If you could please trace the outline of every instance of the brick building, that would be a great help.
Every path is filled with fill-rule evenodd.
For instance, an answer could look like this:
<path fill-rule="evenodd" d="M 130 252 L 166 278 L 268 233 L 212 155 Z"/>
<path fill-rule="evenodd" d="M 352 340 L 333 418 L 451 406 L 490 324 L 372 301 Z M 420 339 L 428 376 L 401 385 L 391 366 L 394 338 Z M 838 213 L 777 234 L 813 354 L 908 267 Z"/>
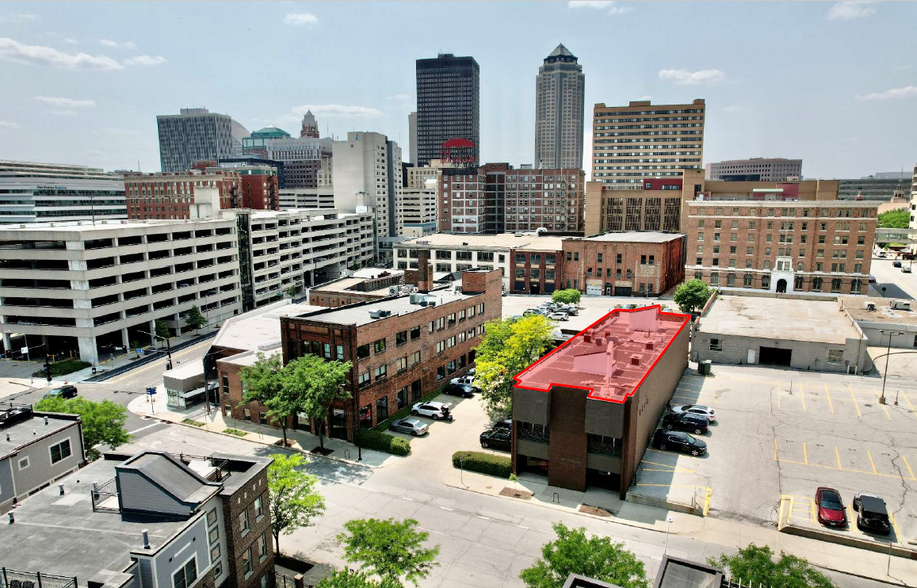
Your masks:
<path fill-rule="evenodd" d="M 128 219 L 135 220 L 166 219 L 188 219 L 194 200 L 195 188 L 217 188 L 221 209 L 242 207 L 242 180 L 239 172 L 218 168 L 217 170 L 202 172 L 198 170 L 190 170 L 186 172 L 163 172 L 146 174 L 132 173 L 125 175 L 125 194 Z"/>
<path fill-rule="evenodd" d="M 290 316 L 281 318 L 284 363 L 307 353 L 318 353 L 329 359 L 352 361 L 353 367 L 348 384 L 353 398 L 332 404 L 328 423 L 330 437 L 352 439 L 356 427 L 371 427 L 445 383 L 450 376 L 464 371 L 474 364 L 474 348 L 480 341 L 486 322 L 501 316 L 502 303 L 500 271 L 463 271 L 461 292 L 448 289 L 431 289 L 432 269 L 424 252 L 421 269 L 406 274 L 406 281 L 417 279 L 421 294 L 361 303 L 342 308 L 328 309 L 302 316 Z"/>
<path fill-rule="evenodd" d="M 404 272 L 399 270 L 382 270 L 375 268 L 363 268 L 346 277 L 330 281 L 310 289 L 308 300 L 311 305 L 326 307 L 340 307 L 360 302 L 378 300 L 396 295 L 401 293 L 404 276 Z"/>
<path fill-rule="evenodd" d="M 549 485 L 584 491 L 588 485 L 600 485 L 619 491 L 623 500 L 659 420 L 674 392 L 688 361 L 689 315 L 660 312 L 659 305 L 630 311 L 616 309 L 517 375 L 513 391 L 512 464 L 514 472 L 530 471 L 547 474 Z"/>
<path fill-rule="evenodd" d="M 688 277 L 701 279 L 714 287 L 757 289 L 775 292 L 823 292 L 866 295 L 877 220 L 877 201 L 803 201 L 788 195 L 777 195 L 781 200 L 696 200 L 688 203 L 686 229 L 689 246 L 685 271 Z"/>
<path fill-rule="evenodd" d="M 271 166 L 263 165 L 235 165 L 230 168 L 222 167 L 211 167 L 206 169 L 207 173 L 213 173 L 227 168 L 240 175 L 240 189 L 241 197 L 238 207 L 259 210 L 280 210 L 279 193 L 279 179 L 277 169 Z"/>

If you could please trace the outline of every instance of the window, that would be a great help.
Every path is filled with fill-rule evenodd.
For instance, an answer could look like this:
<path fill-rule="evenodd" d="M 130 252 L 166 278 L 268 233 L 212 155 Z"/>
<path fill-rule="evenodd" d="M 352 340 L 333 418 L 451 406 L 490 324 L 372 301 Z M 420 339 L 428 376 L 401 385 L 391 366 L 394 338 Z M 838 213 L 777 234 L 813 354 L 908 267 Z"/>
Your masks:
<path fill-rule="evenodd" d="M 66 439 L 54 445 L 49 448 L 51 463 L 53 465 L 71 456 L 72 453 L 71 448 L 70 439 Z"/>
<path fill-rule="evenodd" d="M 370 382 L 370 376 L 369 371 L 365 371 L 358 375 L 358 387 L 362 387 L 367 386 Z"/>
<path fill-rule="evenodd" d="M 357 351 L 357 359 L 364 359 L 369 357 L 370 353 L 368 344 L 358 346 Z"/>
<path fill-rule="evenodd" d="M 221 377 L 221 389 L 224 395 L 229 393 L 229 384 L 228 377 L 226 374 L 222 374 Z"/>
<path fill-rule="evenodd" d="M 219 527 L 215 527 L 208 532 L 209 541 L 210 545 L 215 544 L 219 539 Z"/>
<path fill-rule="evenodd" d="M 263 498 L 264 497 L 260 496 L 255 499 L 254 504 L 254 509 L 256 517 L 255 516 L 256 521 L 260 520 L 264 515 L 263 504 Z"/>
<path fill-rule="evenodd" d="M 386 378 L 387 374 L 387 365 L 382 365 L 374 368 L 374 380 L 378 380 Z"/>
<path fill-rule="evenodd" d="M 242 557 L 242 568 L 245 579 L 251 575 L 253 570 L 252 559 L 252 548 L 250 547 L 243 552 Z"/>
<path fill-rule="evenodd" d="M 843 357 L 843 349 L 829 349 L 827 353 L 827 360 L 828 364 L 838 364 L 842 363 Z"/>
<path fill-rule="evenodd" d="M 18 468 L 20 471 L 25 469 L 29 467 L 30 463 L 28 457 L 22 457 L 18 462 Z"/>
<path fill-rule="evenodd" d="M 722 344 L 721 339 L 715 338 L 710 338 L 710 351 L 722 351 Z"/>
<path fill-rule="evenodd" d="M 210 526 L 214 525 L 217 521 L 217 513 L 216 508 L 212 508 L 207 514 L 207 525 Z"/>
<path fill-rule="evenodd" d="M 420 338 L 421 334 L 421 327 L 419 326 L 415 326 L 417 327 L 412 328 L 410 332 L 410 338 L 412 341 Z"/>
<path fill-rule="evenodd" d="M 342 345 L 336 345 L 336 359 L 339 360 L 343 361 L 345 359 L 344 354 L 344 349 Z"/>
<path fill-rule="evenodd" d="M 399 372 L 403 371 L 407 369 L 407 355 L 397 359 L 396 362 L 396 370 Z"/>
<path fill-rule="evenodd" d="M 411 354 L 410 359 L 410 364 L 411 366 L 415 365 L 419 363 L 421 359 L 421 353 L 420 351 L 416 351 Z"/>
<path fill-rule="evenodd" d="M 250 528 L 250 524 L 248 510 L 246 509 L 239 513 L 239 521 L 241 533 L 241 536 L 245 536 L 249 532 Z"/>
<path fill-rule="evenodd" d="M 401 331 L 396 333 L 396 346 L 400 346 L 406 344 L 408 339 L 408 331 Z"/>
<path fill-rule="evenodd" d="M 193 584 L 197 578 L 197 569 L 196 556 L 192 556 L 189 560 L 178 569 L 173 575 L 173 588 L 187 588 Z"/>
<path fill-rule="evenodd" d="M 210 553 L 210 557 L 211 563 L 216 562 L 219 558 L 221 553 L 221 549 L 220 545 L 216 545 L 211 548 Z"/>
<path fill-rule="evenodd" d="M 374 353 L 378 354 L 384 352 L 386 348 L 386 339 L 383 338 L 378 340 L 373 343 Z"/>
<path fill-rule="evenodd" d="M 407 406 L 408 398 L 408 390 L 407 386 L 400 388 L 397 392 L 397 409 L 399 410 Z"/>

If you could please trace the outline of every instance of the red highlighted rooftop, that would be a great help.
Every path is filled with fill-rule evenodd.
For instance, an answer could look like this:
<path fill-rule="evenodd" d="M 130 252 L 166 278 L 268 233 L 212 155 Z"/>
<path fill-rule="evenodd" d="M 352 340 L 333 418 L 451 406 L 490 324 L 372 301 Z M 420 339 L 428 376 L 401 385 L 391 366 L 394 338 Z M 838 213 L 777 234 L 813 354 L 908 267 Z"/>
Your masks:
<path fill-rule="evenodd" d="M 690 315 L 664 312 L 659 305 L 631 310 L 615 309 L 514 377 L 515 387 L 548 392 L 552 386 L 589 390 L 588 398 L 622 403 L 638 389 L 680 332 L 690 321 Z"/>

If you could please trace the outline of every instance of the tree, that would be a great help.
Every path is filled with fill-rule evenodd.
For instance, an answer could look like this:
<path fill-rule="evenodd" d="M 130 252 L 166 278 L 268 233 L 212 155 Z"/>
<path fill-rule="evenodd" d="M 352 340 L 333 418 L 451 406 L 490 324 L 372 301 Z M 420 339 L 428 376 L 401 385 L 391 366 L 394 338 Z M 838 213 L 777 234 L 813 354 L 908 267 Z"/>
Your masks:
<path fill-rule="evenodd" d="M 577 304 L 580 302 L 582 294 L 579 290 L 575 289 L 556 290 L 552 295 L 552 302 L 560 304 Z"/>
<path fill-rule="evenodd" d="M 272 530 L 275 540 L 276 552 L 280 554 L 279 539 L 280 534 L 291 534 L 295 529 L 310 526 L 312 518 L 322 514 L 325 509 L 325 502 L 323 497 L 315 488 L 318 478 L 300 469 L 309 462 L 299 453 L 290 455 L 282 454 L 272 454 L 273 461 L 267 470 Z"/>
<path fill-rule="evenodd" d="M 682 312 L 691 313 L 698 309 L 703 308 L 712 293 L 704 281 L 696 279 L 691 279 L 678 286 L 674 295 L 673 299 L 679 306 Z"/>
<path fill-rule="evenodd" d="M 83 398 L 65 399 L 58 397 L 42 399 L 34 405 L 36 411 L 76 414 L 80 415 L 82 422 L 83 443 L 87 460 L 93 461 L 99 458 L 101 454 L 96 445 L 104 444 L 114 449 L 130 440 L 130 436 L 124 426 L 127 417 L 126 408 L 107 400 L 95 402 Z"/>
<path fill-rule="evenodd" d="M 367 574 L 363 572 L 356 572 L 345 569 L 333 572 L 332 575 L 324 578 L 317 584 L 316 588 L 385 588 L 384 583 L 378 583 L 369 578 Z"/>
<path fill-rule="evenodd" d="M 193 305 L 184 319 L 186 325 L 194 329 L 196 334 L 200 328 L 207 325 L 207 319 L 202 314 L 197 305 Z"/>
<path fill-rule="evenodd" d="M 155 323 L 155 334 L 159 339 L 164 340 L 169 340 L 171 337 L 171 331 L 167 323 L 163 320 L 156 320 Z"/>
<path fill-rule="evenodd" d="M 771 588 L 835 588 L 834 582 L 812 567 L 805 559 L 781 552 L 779 559 L 775 560 L 773 552 L 766 546 L 761 547 L 751 544 L 731 556 L 721 555 L 719 559 L 709 558 L 708 563 L 729 571 L 731 577 L 745 585 L 762 585 Z"/>
<path fill-rule="evenodd" d="M 344 547 L 344 557 L 347 561 L 360 563 L 361 569 L 379 576 L 383 585 L 394 586 L 402 586 L 402 577 L 417 586 L 419 580 L 427 577 L 434 566 L 439 565 L 435 560 L 440 550 L 439 546 L 428 548 L 422 547 L 430 533 L 416 530 L 418 522 L 413 519 L 406 519 L 400 522 L 393 519 L 352 519 L 344 524 L 345 532 L 338 535 L 337 539 Z"/>
<path fill-rule="evenodd" d="M 908 209 L 902 209 L 900 210 L 891 210 L 878 215 L 877 219 L 878 223 L 878 228 L 909 228 L 910 212 Z"/>
<path fill-rule="evenodd" d="M 528 588 L 561 588 L 570 574 L 575 573 L 626 588 L 650 588 L 643 564 L 621 543 L 613 543 L 610 538 L 597 536 L 587 537 L 585 527 L 570 529 L 562 523 L 553 523 L 553 528 L 558 538 L 542 546 L 542 557 L 536 561 L 534 565 L 521 571 L 520 577 Z"/>
<path fill-rule="evenodd" d="M 287 372 L 284 387 L 299 391 L 299 410 L 318 422 L 320 446 L 324 450 L 323 440 L 324 424 L 331 403 L 337 400 L 345 400 L 352 397 L 345 387 L 352 369 L 352 362 L 328 361 L 314 355 L 306 355 L 290 362 L 286 367 Z"/>
<path fill-rule="evenodd" d="M 486 410 L 492 419 L 508 418 L 511 411 L 512 392 L 514 384 L 513 377 L 536 361 L 549 349 L 553 346 L 553 324 L 540 314 L 517 319 L 507 319 L 491 321 L 485 325 L 485 336 L 476 349 L 476 369 L 475 384 L 481 388 Z"/>
<path fill-rule="evenodd" d="M 241 371 L 241 379 L 243 386 L 242 404 L 253 402 L 259 402 L 267 408 L 267 416 L 280 424 L 282 431 L 284 448 L 287 446 L 287 436 L 288 418 L 296 413 L 302 405 L 302 393 L 291 386 L 285 386 L 285 380 L 287 373 L 282 364 L 282 357 L 279 353 L 267 356 L 259 352 L 256 361 L 250 366 L 244 366 Z"/>
<path fill-rule="evenodd" d="M 299 294 L 301 290 L 301 288 L 297 285 L 292 285 L 285 290 L 285 292 L 288 296 L 292 298 Z"/>

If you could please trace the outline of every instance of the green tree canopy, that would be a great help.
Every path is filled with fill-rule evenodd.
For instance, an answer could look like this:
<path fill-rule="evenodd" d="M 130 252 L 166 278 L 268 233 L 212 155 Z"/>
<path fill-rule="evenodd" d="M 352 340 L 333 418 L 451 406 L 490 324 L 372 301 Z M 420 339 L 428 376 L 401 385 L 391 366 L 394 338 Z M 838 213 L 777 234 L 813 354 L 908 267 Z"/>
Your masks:
<path fill-rule="evenodd" d="M 207 325 L 207 319 L 202 314 L 198 306 L 194 304 L 188 312 L 184 320 L 185 324 L 195 330 L 196 332 L 201 328 Z"/>
<path fill-rule="evenodd" d="M 585 528 L 570 529 L 561 523 L 553 523 L 553 528 L 558 538 L 542 546 L 542 556 L 535 564 L 521 572 L 520 577 L 528 588 L 561 588 L 570 574 L 575 573 L 626 588 L 650 588 L 643 564 L 621 543 L 613 543 L 610 538 L 597 536 L 587 537 Z"/>
<path fill-rule="evenodd" d="M 505 319 L 488 322 L 485 326 L 485 336 L 476 349 L 476 385 L 481 388 L 486 410 L 491 418 L 507 418 L 511 411 L 513 377 L 539 359 L 545 352 L 553 346 L 553 324 L 540 314 L 517 319 Z"/>
<path fill-rule="evenodd" d="M 900 210 L 891 210 L 878 215 L 877 219 L 879 228 L 908 228 L 910 220 L 910 212 L 907 208 Z"/>
<path fill-rule="evenodd" d="M 298 528 L 310 526 L 313 518 L 323 513 L 325 509 L 325 502 L 323 497 L 315 488 L 318 478 L 300 469 L 309 462 L 299 453 L 290 455 L 282 454 L 275 454 L 271 456 L 274 460 L 268 469 L 267 473 L 270 496 L 270 506 L 272 530 L 275 540 L 276 550 L 279 554 L 279 534 L 290 534 Z"/>
<path fill-rule="evenodd" d="M 268 409 L 267 416 L 278 423 L 282 430 L 284 446 L 287 446 L 287 419 L 298 411 L 302 405 L 302 393 L 294 387 L 285 385 L 287 372 L 282 364 L 282 357 L 279 353 L 267 356 L 259 352 L 256 360 L 252 365 L 243 367 L 241 371 L 241 378 L 243 386 L 243 392 L 242 403 L 259 402 Z"/>
<path fill-rule="evenodd" d="M 685 282 L 677 287 L 673 299 L 679 306 L 682 312 L 689 313 L 702 308 L 706 303 L 712 293 L 706 283 L 701 280 L 693 279 Z"/>
<path fill-rule="evenodd" d="M 387 588 L 385 583 L 377 582 L 372 579 L 364 572 L 352 572 L 346 569 L 333 572 L 332 575 L 323 579 L 317 584 L 317 588 Z"/>
<path fill-rule="evenodd" d="M 577 304 L 580 302 L 582 294 L 578 289 L 565 289 L 555 291 L 552 295 L 552 300 L 554 303 L 573 304 Z"/>
<path fill-rule="evenodd" d="M 417 530 L 418 521 L 411 519 L 401 520 L 368 518 L 351 520 L 344 524 L 345 532 L 338 535 L 337 539 L 344 546 L 344 557 L 346 561 L 359 563 L 363 571 L 379 576 L 384 586 L 403 586 L 402 577 L 417 586 L 420 580 L 428 576 L 433 567 L 437 566 L 436 558 L 440 550 L 439 546 L 428 548 L 423 546 L 429 537 L 429 533 Z"/>
<path fill-rule="evenodd" d="M 171 338 L 171 332 L 169 327 L 165 320 L 156 320 L 155 323 L 155 332 L 156 336 L 163 340 L 167 340 Z"/>
<path fill-rule="evenodd" d="M 323 447 L 323 431 L 329 408 L 333 401 L 351 399 L 351 394 L 345 387 L 352 369 L 352 362 L 328 361 L 314 355 L 306 355 L 289 362 L 285 369 L 286 373 L 284 387 L 296 391 L 299 395 L 299 410 L 320 423 L 319 428 L 320 447 Z"/>
<path fill-rule="evenodd" d="M 125 407 L 119 405 L 107 400 L 95 402 L 82 398 L 66 399 L 57 397 L 39 400 L 34 407 L 36 411 L 76 414 L 80 415 L 82 422 L 83 443 L 87 460 L 92 461 L 99 458 L 101 454 L 96 445 L 104 444 L 114 449 L 130 440 L 130 436 L 124 426 L 127 416 Z"/>
<path fill-rule="evenodd" d="M 746 586 L 762 585 L 771 588 L 835 588 L 833 582 L 823 574 L 811 566 L 806 559 L 781 552 L 779 559 L 775 559 L 770 547 L 751 544 L 731 556 L 723 555 L 718 559 L 710 558 L 707 563 L 729 571 L 730 577 Z"/>

